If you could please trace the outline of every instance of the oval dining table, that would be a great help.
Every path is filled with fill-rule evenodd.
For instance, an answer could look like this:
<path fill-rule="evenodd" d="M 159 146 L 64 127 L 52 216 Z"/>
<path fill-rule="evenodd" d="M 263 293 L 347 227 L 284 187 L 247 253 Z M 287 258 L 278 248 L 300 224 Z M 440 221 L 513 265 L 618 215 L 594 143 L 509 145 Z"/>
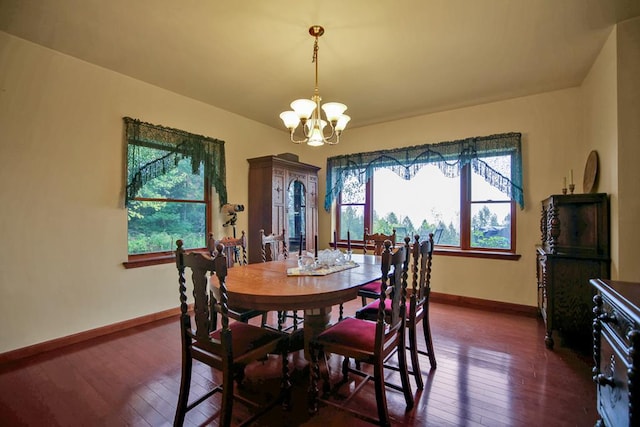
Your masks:
<path fill-rule="evenodd" d="M 327 327 L 331 317 L 332 306 L 357 298 L 358 288 L 381 277 L 380 256 L 371 255 L 353 254 L 351 259 L 357 266 L 323 275 L 302 275 L 295 271 L 298 266 L 296 258 L 237 266 L 229 269 L 226 282 L 229 300 L 235 306 L 267 311 L 304 310 L 304 339 L 305 355 L 308 355 L 308 344 L 311 339 Z M 293 274 L 286 273 L 293 268 Z"/>

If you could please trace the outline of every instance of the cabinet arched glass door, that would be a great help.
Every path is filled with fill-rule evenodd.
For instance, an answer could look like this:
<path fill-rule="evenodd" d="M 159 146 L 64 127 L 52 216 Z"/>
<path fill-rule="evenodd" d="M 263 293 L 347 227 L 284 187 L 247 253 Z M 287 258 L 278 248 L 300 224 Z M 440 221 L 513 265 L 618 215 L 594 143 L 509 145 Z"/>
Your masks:
<path fill-rule="evenodd" d="M 287 192 L 287 211 L 289 250 L 291 253 L 298 252 L 302 242 L 302 248 L 306 249 L 306 190 L 304 184 L 297 180 L 293 180 L 289 185 Z"/>

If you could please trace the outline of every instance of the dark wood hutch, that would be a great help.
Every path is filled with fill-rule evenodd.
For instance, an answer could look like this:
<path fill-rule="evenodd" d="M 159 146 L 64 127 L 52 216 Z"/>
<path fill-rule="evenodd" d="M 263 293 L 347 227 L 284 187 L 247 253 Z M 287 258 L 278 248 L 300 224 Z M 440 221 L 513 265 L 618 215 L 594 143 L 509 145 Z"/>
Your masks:
<path fill-rule="evenodd" d="M 274 233 L 279 234 L 285 229 L 289 250 L 297 252 L 300 244 L 300 235 L 303 235 L 303 250 L 313 250 L 314 238 L 318 231 L 318 173 L 319 167 L 299 162 L 296 155 L 288 153 L 266 156 L 249 159 L 248 220 L 248 252 L 249 263 L 262 262 L 261 253 L 260 229 L 264 229 L 266 234 Z"/>
<path fill-rule="evenodd" d="M 589 283 L 590 279 L 599 278 L 608 279 L 610 275 L 609 205 L 607 194 L 601 193 L 588 194 L 553 195 L 542 201 L 542 207 L 540 227 L 541 231 L 541 244 L 537 248 L 537 269 L 538 307 L 546 326 L 545 343 L 548 348 L 553 348 L 554 344 L 553 331 L 559 331 L 565 344 L 587 352 L 591 345 L 592 303 L 594 291 Z"/>

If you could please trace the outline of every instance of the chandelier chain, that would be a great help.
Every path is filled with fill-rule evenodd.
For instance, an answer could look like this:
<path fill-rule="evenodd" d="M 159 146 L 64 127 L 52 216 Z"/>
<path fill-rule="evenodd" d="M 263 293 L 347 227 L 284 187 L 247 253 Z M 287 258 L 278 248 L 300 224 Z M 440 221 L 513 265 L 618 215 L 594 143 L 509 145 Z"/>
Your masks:
<path fill-rule="evenodd" d="M 318 42 L 318 36 L 315 36 L 315 38 L 313 54 L 312 62 L 315 63 L 315 88 L 314 93 L 317 94 L 319 93 L 318 84 L 318 49 L 319 51 Z"/>

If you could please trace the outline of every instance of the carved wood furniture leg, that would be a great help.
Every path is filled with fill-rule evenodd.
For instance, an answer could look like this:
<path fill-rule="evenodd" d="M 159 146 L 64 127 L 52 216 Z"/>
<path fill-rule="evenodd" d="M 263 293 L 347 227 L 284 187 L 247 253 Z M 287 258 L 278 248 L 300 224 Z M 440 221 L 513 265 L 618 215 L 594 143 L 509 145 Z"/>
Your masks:
<path fill-rule="evenodd" d="M 554 345 L 554 341 L 552 336 L 552 332 L 551 330 L 547 330 L 546 333 L 544 340 L 545 344 L 548 349 L 553 349 Z"/>
<path fill-rule="evenodd" d="M 308 351 L 310 355 L 310 380 L 308 392 L 308 410 L 309 414 L 314 414 L 318 412 L 318 390 L 317 383 L 319 376 L 319 364 L 317 350 L 311 347 Z M 307 351 L 307 346 L 305 343 L 305 351 Z"/>

